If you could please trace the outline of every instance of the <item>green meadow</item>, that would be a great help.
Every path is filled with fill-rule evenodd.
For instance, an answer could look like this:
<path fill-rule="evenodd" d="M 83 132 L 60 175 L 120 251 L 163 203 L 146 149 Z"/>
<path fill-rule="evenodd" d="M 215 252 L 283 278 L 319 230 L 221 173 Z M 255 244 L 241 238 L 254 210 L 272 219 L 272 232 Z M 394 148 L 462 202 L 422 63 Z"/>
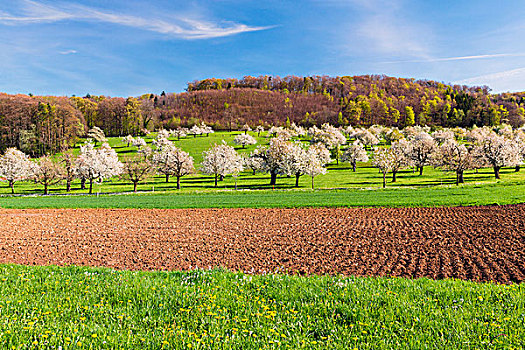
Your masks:
<path fill-rule="evenodd" d="M 6 349 L 291 349 L 411 349 L 476 348 L 517 349 L 525 347 L 525 288 L 521 285 L 480 284 L 456 280 L 444 280 L 385 278 L 364 278 L 333 276 L 252 275 L 215 269 L 183 272 L 140 272 L 80 267 L 33 267 L 0 265 L 0 345 Z"/>
<path fill-rule="evenodd" d="M 174 144 L 193 155 L 198 173 L 181 178 L 181 190 L 176 190 L 175 178 L 166 183 L 163 176 L 151 176 L 138 185 L 139 195 L 132 195 L 133 185 L 124 178 L 113 178 L 100 183 L 94 183 L 94 196 L 54 196 L 66 193 L 64 184 L 53 185 L 50 190 L 51 196 L 25 197 L 9 197 L 10 191 L 6 183 L 1 183 L 0 192 L 0 207 L 148 207 L 171 208 L 198 207 L 271 207 L 338 206 L 431 206 L 454 205 L 507 204 L 524 202 L 525 171 L 515 172 L 514 168 L 503 168 L 501 174 L 501 180 L 496 180 L 490 168 L 465 172 L 465 184 L 455 186 L 455 174 L 426 166 L 422 176 L 410 169 L 401 170 L 396 183 L 389 182 L 386 189 L 382 189 L 382 177 L 370 162 L 358 164 L 357 172 L 353 172 L 349 164 L 333 162 L 327 166 L 328 173 L 315 178 L 315 191 L 311 191 L 311 179 L 306 176 L 301 176 L 299 189 L 295 188 L 295 178 L 283 176 L 278 177 L 276 186 L 269 186 L 270 178 L 268 174 L 253 174 L 247 169 L 237 177 L 227 176 L 215 189 L 212 176 L 203 175 L 198 172 L 203 152 L 215 143 L 226 142 L 233 146 L 233 139 L 238 132 L 218 132 L 208 136 L 186 137 L 179 140 L 172 138 Z M 109 143 L 117 152 L 122 160 L 138 156 L 136 147 L 129 147 L 118 138 L 109 138 Z M 42 193 L 42 187 L 28 180 L 15 183 L 16 195 L 38 195 Z M 86 194 L 89 190 L 80 190 L 80 181 L 74 181 L 71 195 Z M 268 139 L 264 134 L 259 137 L 252 132 L 259 145 L 267 145 Z M 257 145 L 244 148 L 235 146 L 240 153 L 250 153 Z M 149 145 L 153 142 L 152 136 L 145 138 Z M 79 143 L 73 150 L 78 153 Z"/>

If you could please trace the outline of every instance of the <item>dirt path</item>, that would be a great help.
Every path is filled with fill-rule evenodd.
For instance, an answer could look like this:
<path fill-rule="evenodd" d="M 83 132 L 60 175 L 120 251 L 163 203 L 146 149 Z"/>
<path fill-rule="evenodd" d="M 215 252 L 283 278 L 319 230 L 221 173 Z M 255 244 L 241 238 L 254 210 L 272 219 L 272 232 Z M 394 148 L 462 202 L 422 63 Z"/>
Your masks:
<path fill-rule="evenodd" d="M 525 280 L 525 205 L 508 206 L 441 208 L 316 208 L 294 209 L 182 209 L 166 210 L 132 209 L 117 210 L 93 209 L 0 210 L 0 262 L 28 264 L 70 264 L 100 266 L 127 269 L 188 269 L 197 267 L 222 266 L 232 269 L 253 272 L 272 272 L 279 268 L 292 272 L 326 274 L 340 273 L 350 275 L 390 275 L 407 277 L 454 278 L 500 282 L 521 281 Z"/>

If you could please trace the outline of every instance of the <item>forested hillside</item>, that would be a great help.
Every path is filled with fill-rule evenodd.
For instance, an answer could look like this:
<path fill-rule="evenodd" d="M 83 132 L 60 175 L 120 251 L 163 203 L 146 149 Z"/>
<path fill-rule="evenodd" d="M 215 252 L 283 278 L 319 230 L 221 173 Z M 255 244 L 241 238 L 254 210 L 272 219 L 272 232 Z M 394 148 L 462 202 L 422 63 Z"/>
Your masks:
<path fill-rule="evenodd" d="M 440 82 L 368 75 L 351 77 L 300 77 L 290 76 L 283 78 L 266 76 L 238 79 L 207 79 L 189 83 L 186 92 L 176 93 L 147 94 L 129 98 L 86 95 L 82 97 L 49 97 L 0 94 L 0 152 L 12 145 L 34 156 L 54 152 L 71 144 L 93 126 L 98 126 L 109 136 L 141 134 L 144 129 L 173 128 L 181 126 L 190 126 L 204 122 L 218 130 L 235 130 L 244 124 L 269 126 L 293 123 L 303 126 L 321 125 L 326 122 L 339 126 L 351 125 L 366 126 L 377 124 L 400 127 L 415 125 L 426 125 L 438 127 L 497 125 L 505 122 L 519 128 L 525 121 L 525 93 L 490 94 L 488 87 L 471 87 L 445 84 Z"/>

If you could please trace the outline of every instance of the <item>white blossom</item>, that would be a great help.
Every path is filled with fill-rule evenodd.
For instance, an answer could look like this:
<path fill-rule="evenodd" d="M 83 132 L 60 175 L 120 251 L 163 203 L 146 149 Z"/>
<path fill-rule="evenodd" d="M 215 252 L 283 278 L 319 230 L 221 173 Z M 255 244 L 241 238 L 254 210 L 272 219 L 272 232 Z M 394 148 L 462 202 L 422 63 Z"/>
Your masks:
<path fill-rule="evenodd" d="M 170 132 L 164 129 L 162 129 L 158 131 L 157 135 L 157 139 L 161 139 L 163 138 L 168 139 L 170 135 Z"/>
<path fill-rule="evenodd" d="M 389 149 L 379 148 L 374 151 L 372 161 L 373 165 L 379 169 L 383 176 L 383 188 L 387 187 L 386 186 L 386 174 L 391 171 L 394 165 L 394 161 L 393 152 Z"/>
<path fill-rule="evenodd" d="M 243 169 L 243 164 L 242 157 L 236 152 L 234 148 L 228 145 L 224 141 L 220 144 L 216 144 L 209 150 L 203 152 L 203 160 L 201 164 L 201 169 L 204 174 L 215 175 L 215 188 L 217 185 L 218 176 L 223 177 L 229 174 L 239 174 Z"/>
<path fill-rule="evenodd" d="M 143 147 L 147 146 L 147 145 L 146 141 L 142 138 L 141 137 L 137 137 L 133 139 L 132 140 L 132 145 L 135 147 Z"/>
<path fill-rule="evenodd" d="M 260 125 L 256 127 L 255 132 L 257 132 L 258 136 L 260 136 L 260 133 L 265 131 L 264 127 Z"/>
<path fill-rule="evenodd" d="M 464 182 L 463 175 L 464 171 L 473 168 L 475 159 L 472 152 L 464 145 L 459 143 L 453 139 L 448 139 L 440 146 L 439 146 L 433 156 L 433 162 L 435 166 L 442 168 L 446 170 L 453 171 L 456 173 L 456 184 L 462 183 Z"/>
<path fill-rule="evenodd" d="M 193 158 L 186 152 L 174 146 L 173 143 L 165 145 L 154 152 L 152 161 L 158 172 L 165 175 L 166 182 L 168 182 L 170 176 L 175 176 L 177 179 L 177 189 L 180 189 L 180 178 L 187 175 L 194 173 L 195 171 Z"/>
<path fill-rule="evenodd" d="M 308 134 L 311 138 L 312 143 L 322 143 L 330 150 L 338 148 L 342 145 L 346 143 L 347 139 L 340 130 L 333 126 L 325 122 L 320 129 L 315 126 L 309 129 Z"/>
<path fill-rule="evenodd" d="M 412 144 L 404 139 L 403 139 L 393 142 L 389 150 L 390 151 L 391 161 L 392 182 L 396 182 L 396 176 L 399 171 L 400 170 L 411 165 L 412 163 L 410 157 L 412 150 Z"/>
<path fill-rule="evenodd" d="M 362 145 L 371 147 L 380 143 L 380 140 L 373 133 L 368 130 L 364 129 L 358 129 L 354 134 L 354 136 Z"/>
<path fill-rule="evenodd" d="M 180 139 L 182 137 L 186 137 L 189 131 L 187 128 L 178 128 L 174 130 L 173 130 L 170 132 L 171 136 L 175 137 L 178 139 Z"/>
<path fill-rule="evenodd" d="M 195 137 L 202 134 L 202 128 L 197 125 L 195 125 L 191 127 L 188 132 L 189 135 L 193 135 Z"/>
<path fill-rule="evenodd" d="M 270 185 L 275 185 L 277 175 L 286 175 L 286 171 L 282 171 L 287 168 L 285 164 L 287 154 L 291 151 L 292 146 L 292 142 L 281 138 L 272 138 L 269 143 L 269 146 L 259 147 L 252 153 L 252 157 L 256 157 L 260 159 L 260 166 L 261 164 L 260 172 L 266 173 L 270 173 L 271 176 Z"/>
<path fill-rule="evenodd" d="M 103 131 L 103 130 L 98 127 L 95 126 L 89 130 L 87 134 L 87 138 L 94 140 L 96 146 L 97 142 L 104 143 L 102 142 L 107 142 L 107 140 Z"/>
<path fill-rule="evenodd" d="M 368 155 L 364 147 L 358 142 L 354 142 L 353 144 L 349 145 L 347 149 L 343 153 L 341 160 L 344 162 L 348 162 L 352 165 L 352 169 L 355 173 L 356 169 L 357 162 L 365 162 L 369 161 Z"/>
<path fill-rule="evenodd" d="M 101 180 L 122 174 L 123 165 L 119 160 L 116 152 L 106 143 L 96 150 L 92 142 L 86 142 L 84 145 L 80 146 L 80 153 L 76 160 L 75 166 L 78 176 L 87 180 L 90 182 L 90 186 L 89 193 L 92 193 L 93 180 Z"/>
<path fill-rule="evenodd" d="M 120 140 L 124 143 L 128 145 L 126 146 L 129 147 L 131 143 L 135 140 L 134 139 L 132 135 L 128 135 L 124 137 Z"/>
<path fill-rule="evenodd" d="M 416 134 L 411 141 L 411 151 L 409 155 L 410 160 L 414 166 L 418 168 L 421 176 L 423 174 L 423 170 L 424 166 L 429 165 L 431 162 L 433 152 L 436 150 L 437 145 L 433 138 L 427 133 L 422 131 Z"/>
<path fill-rule="evenodd" d="M 500 177 L 499 173 L 502 166 L 517 166 L 520 162 L 520 154 L 519 149 L 514 142 L 496 134 L 492 131 L 482 139 L 476 147 L 475 154 L 479 156 L 478 161 L 490 166 L 494 169 L 495 178 L 499 179 Z"/>
<path fill-rule="evenodd" d="M 438 130 L 432 133 L 431 135 L 434 140 L 439 144 L 443 144 L 445 141 L 449 140 L 453 140 L 455 139 L 455 135 L 453 131 L 449 129 L 441 129 L 443 130 Z"/>
<path fill-rule="evenodd" d="M 248 145 L 252 145 L 257 143 L 256 139 L 250 135 L 248 134 L 240 134 L 236 136 L 233 141 L 234 143 L 242 146 L 242 148 L 245 148 L 247 144 Z"/>
<path fill-rule="evenodd" d="M 202 122 L 199 128 L 200 128 L 200 133 L 202 134 L 206 134 L 207 136 L 212 133 L 214 133 L 214 131 L 212 127 L 207 125 L 203 122 Z"/>
<path fill-rule="evenodd" d="M 0 177 L 7 181 L 13 194 L 14 192 L 14 186 L 15 182 L 28 179 L 33 176 L 35 168 L 35 164 L 29 160 L 29 156 L 15 148 L 8 148 L 0 158 Z"/>

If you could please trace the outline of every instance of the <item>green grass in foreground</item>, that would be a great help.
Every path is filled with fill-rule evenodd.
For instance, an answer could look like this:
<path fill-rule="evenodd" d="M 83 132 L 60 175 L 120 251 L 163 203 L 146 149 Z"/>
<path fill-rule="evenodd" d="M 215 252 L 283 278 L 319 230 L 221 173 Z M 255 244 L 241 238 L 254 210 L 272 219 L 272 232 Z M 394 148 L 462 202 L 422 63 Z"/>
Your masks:
<path fill-rule="evenodd" d="M 507 183 L 503 182 L 496 184 L 470 185 L 446 187 L 414 188 L 367 190 L 301 190 L 221 191 L 211 192 L 140 194 L 88 196 L 46 196 L 24 197 L 0 197 L 0 207 L 5 208 L 223 208 L 246 207 L 258 208 L 263 207 L 341 207 L 364 206 L 406 207 L 447 206 L 486 205 L 496 204 L 500 205 L 521 203 L 525 203 L 525 183 Z"/>
<path fill-rule="evenodd" d="M 182 272 L 137 272 L 75 267 L 35 267 L 0 265 L 0 348 L 12 348 L 113 349 L 117 348 L 150 349 L 170 348 L 179 349 L 241 349 L 307 348 L 324 349 L 521 348 L 525 345 L 525 285 L 480 284 L 456 280 L 435 281 L 426 279 L 376 278 L 270 275 L 254 276 L 217 270 Z"/>

